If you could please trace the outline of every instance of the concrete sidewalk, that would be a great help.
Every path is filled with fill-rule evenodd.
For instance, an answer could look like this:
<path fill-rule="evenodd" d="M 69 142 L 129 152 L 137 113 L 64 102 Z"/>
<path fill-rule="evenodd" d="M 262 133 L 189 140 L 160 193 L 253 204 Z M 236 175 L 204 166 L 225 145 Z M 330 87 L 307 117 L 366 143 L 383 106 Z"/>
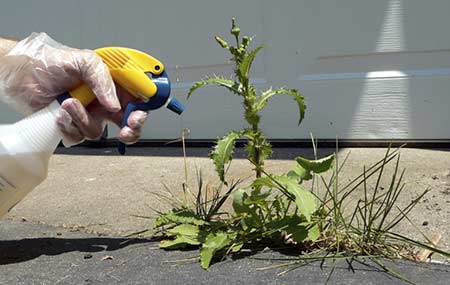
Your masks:
<path fill-rule="evenodd" d="M 181 184 L 184 179 L 184 167 L 181 148 L 128 148 L 128 156 L 117 156 L 116 149 L 79 148 L 61 149 L 51 159 L 48 179 L 31 193 L 4 218 L 14 221 L 27 220 L 58 227 L 75 228 L 88 232 L 106 235 L 121 236 L 148 228 L 151 224 L 151 220 L 133 217 L 132 215 L 154 216 L 152 209 L 163 210 L 170 206 L 162 203 L 154 193 L 166 193 L 163 183 L 176 195 L 182 196 Z M 427 233 L 440 232 L 443 237 L 440 246 L 450 249 L 450 160 L 449 150 L 402 149 L 401 166 L 406 168 L 405 180 L 407 184 L 402 203 L 407 203 L 421 191 L 430 186 L 434 190 L 421 202 L 411 215 L 411 219 Z M 340 180 L 344 182 L 362 172 L 363 167 L 383 157 L 385 149 L 371 148 L 354 148 L 340 151 L 340 157 L 351 151 L 350 157 Z M 208 157 L 210 149 L 204 148 L 187 149 L 189 174 L 189 183 L 194 190 L 196 185 L 195 168 L 202 169 L 205 182 L 216 182 L 217 178 L 212 164 Z M 299 155 L 312 157 L 311 150 L 283 148 L 274 150 L 274 159 L 267 162 L 266 169 L 276 173 L 289 170 L 295 163 L 292 159 Z M 252 177 L 251 166 L 243 157 L 243 149 L 238 149 L 236 153 L 237 159 L 233 160 L 229 175 L 235 178 Z M 333 149 L 322 149 L 320 155 L 332 153 Z"/>
<path fill-rule="evenodd" d="M 252 259 L 256 258 L 294 258 L 272 251 L 248 254 L 243 256 L 248 258 L 227 259 L 219 263 L 215 263 L 208 271 L 202 270 L 197 261 L 181 264 L 180 260 L 197 256 L 197 251 L 165 251 L 157 249 L 157 243 L 143 239 L 128 240 L 123 238 L 101 237 L 29 222 L 0 221 L 0 284 L 164 284 L 325 284 L 328 279 L 328 284 L 404 284 L 407 283 L 385 272 L 369 260 L 339 261 L 328 261 L 322 264 L 318 262 L 304 265 L 286 274 L 277 275 L 289 267 L 265 270 L 256 269 L 279 264 L 273 261 Z M 436 264 L 419 264 L 402 261 L 382 261 L 385 265 L 418 284 L 447 284 L 450 276 L 450 267 Z"/>

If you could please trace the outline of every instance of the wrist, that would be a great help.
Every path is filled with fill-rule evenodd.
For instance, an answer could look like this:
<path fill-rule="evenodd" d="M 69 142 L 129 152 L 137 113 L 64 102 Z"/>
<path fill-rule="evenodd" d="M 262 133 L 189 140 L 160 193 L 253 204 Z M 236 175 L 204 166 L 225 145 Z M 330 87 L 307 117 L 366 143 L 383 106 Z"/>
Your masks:
<path fill-rule="evenodd" d="M 17 41 L 16 40 L 4 38 L 0 38 L 0 57 L 2 57 L 8 53 L 17 43 Z"/>

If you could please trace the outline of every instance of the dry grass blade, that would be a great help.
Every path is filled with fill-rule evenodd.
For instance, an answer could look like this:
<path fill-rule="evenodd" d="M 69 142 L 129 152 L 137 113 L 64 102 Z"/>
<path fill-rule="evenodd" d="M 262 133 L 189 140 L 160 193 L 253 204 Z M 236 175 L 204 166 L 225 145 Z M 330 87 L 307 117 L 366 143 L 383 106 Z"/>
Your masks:
<path fill-rule="evenodd" d="M 417 253 L 414 257 L 417 261 L 426 261 L 429 256 L 434 252 L 429 249 L 422 249 L 421 251 Z M 431 245 L 434 247 L 436 247 L 440 240 L 441 240 L 442 236 L 440 233 L 435 233 L 431 238 L 431 240 L 429 240 L 430 245 Z"/>
<path fill-rule="evenodd" d="M 433 246 L 420 241 L 409 238 L 401 234 L 392 232 L 388 232 L 387 234 L 390 238 L 395 239 L 402 242 L 406 242 L 417 247 L 427 249 L 446 257 L 450 257 L 450 252 L 445 251 L 437 248 Z"/>

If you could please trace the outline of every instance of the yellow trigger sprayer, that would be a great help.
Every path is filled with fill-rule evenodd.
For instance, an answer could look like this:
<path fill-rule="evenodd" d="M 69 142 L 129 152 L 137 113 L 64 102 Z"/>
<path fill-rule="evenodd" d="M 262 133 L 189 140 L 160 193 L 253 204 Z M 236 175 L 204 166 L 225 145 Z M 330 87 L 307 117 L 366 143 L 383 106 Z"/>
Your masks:
<path fill-rule="evenodd" d="M 141 110 L 146 111 L 158 109 L 163 106 L 167 106 L 167 108 L 180 115 L 184 110 L 184 107 L 176 98 L 170 97 L 171 86 L 170 81 L 162 63 L 155 58 L 145 53 L 133 49 L 118 47 L 106 47 L 95 50 L 97 54 L 101 57 L 103 61 L 108 67 L 113 79 L 117 83 L 140 101 L 129 103 L 125 110 L 121 128 L 126 127 L 129 114 L 136 110 Z M 95 96 L 90 88 L 85 83 L 74 90 L 63 94 L 58 97 L 58 101 L 61 103 L 69 97 L 77 98 L 85 107 L 95 99 Z M 125 154 L 125 144 L 119 142 L 119 153 Z"/>
<path fill-rule="evenodd" d="M 55 102 L 26 118 L 14 124 L 6 125 L 0 125 L 0 218 L 5 214 L 46 178 L 49 159 L 63 137 L 56 123 L 56 117 L 60 109 L 60 103 L 70 97 L 76 98 L 85 106 L 89 105 L 96 98 L 92 91 L 87 85 L 83 84 L 75 89 L 60 95 Z M 149 111 L 165 106 L 179 115 L 184 111 L 184 106 L 177 100 L 170 96 L 170 81 L 163 65 L 159 60 L 145 53 L 133 49 L 118 47 L 106 47 L 95 50 L 107 66 L 114 81 L 136 98 L 136 102 L 130 102 L 126 107 L 121 127 L 126 127 L 128 116 L 135 110 Z M 125 154 L 125 144 L 119 142 L 119 150 L 120 154 Z"/>

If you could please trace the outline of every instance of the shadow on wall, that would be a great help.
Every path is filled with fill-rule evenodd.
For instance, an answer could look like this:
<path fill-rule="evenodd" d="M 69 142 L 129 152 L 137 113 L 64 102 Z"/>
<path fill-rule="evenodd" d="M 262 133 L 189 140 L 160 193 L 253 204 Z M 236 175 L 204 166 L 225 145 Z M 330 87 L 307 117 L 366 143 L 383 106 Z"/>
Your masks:
<path fill-rule="evenodd" d="M 356 138 L 408 138 L 410 131 L 410 111 L 409 92 L 408 85 L 409 81 L 406 74 L 393 66 L 381 71 L 371 71 L 366 73 L 366 77 L 361 94 L 350 125 L 350 129 L 345 132 L 349 137 Z M 405 50 L 404 36 L 403 12 L 404 14 L 403 0 L 390 0 L 388 4 L 378 38 L 374 53 L 387 53 L 400 52 Z"/>
<path fill-rule="evenodd" d="M 407 138 L 409 131 L 409 119 L 408 80 L 403 72 L 397 69 L 404 67 L 404 59 L 396 59 L 405 48 L 403 30 L 403 0 L 387 0 L 379 3 L 379 11 L 373 11 L 373 15 L 379 15 L 378 22 L 367 26 L 373 29 L 365 31 L 374 35 L 373 52 L 364 54 L 335 55 L 320 57 L 314 63 L 300 79 L 305 88 L 305 92 L 313 105 L 311 109 L 322 110 L 321 117 L 314 116 L 315 120 L 312 124 L 311 130 L 324 130 L 323 124 L 328 124 L 327 130 L 315 136 L 323 138 L 334 132 L 341 138 L 361 139 L 386 138 Z"/>
<path fill-rule="evenodd" d="M 375 37 L 373 52 L 362 54 L 336 55 L 319 57 L 300 79 L 305 88 L 304 92 L 311 101 L 311 108 L 321 115 L 313 115 L 315 119 L 310 130 L 321 130 L 322 133 L 314 133 L 319 138 L 329 138 L 329 133 L 336 133 L 340 138 L 359 139 L 441 139 L 450 137 L 447 128 L 450 118 L 442 106 L 449 103 L 448 94 L 450 70 L 450 50 L 421 50 L 420 39 L 429 37 L 423 33 L 428 28 L 417 29 L 431 13 L 423 10 L 418 2 L 400 0 L 386 0 L 383 5 L 384 12 L 373 10 L 374 14 L 382 16 L 378 25 L 373 25 Z M 406 32 L 408 27 L 412 29 L 416 28 L 416 33 Z M 425 13 L 424 17 L 416 17 L 419 12 Z M 413 40 L 410 36 L 417 36 Z M 410 20 L 406 20 L 408 15 Z"/>

